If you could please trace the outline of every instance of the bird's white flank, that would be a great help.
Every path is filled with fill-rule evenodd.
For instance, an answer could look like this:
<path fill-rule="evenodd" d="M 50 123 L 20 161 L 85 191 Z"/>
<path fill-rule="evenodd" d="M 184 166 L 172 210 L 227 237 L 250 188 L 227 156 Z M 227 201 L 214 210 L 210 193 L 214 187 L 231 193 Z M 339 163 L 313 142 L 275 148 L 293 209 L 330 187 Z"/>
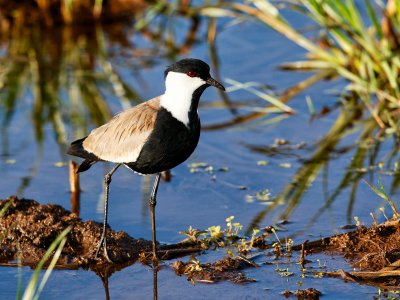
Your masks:
<path fill-rule="evenodd" d="M 189 126 L 189 116 L 188 114 L 190 109 L 192 97 L 193 92 L 198 88 L 206 83 L 204 80 L 198 77 L 189 77 L 187 74 L 170 71 L 167 75 L 165 83 L 166 85 L 166 89 L 165 93 L 161 96 L 161 100 L 160 105 L 166 109 L 171 112 L 172 116 L 183 123 L 187 126 Z"/>

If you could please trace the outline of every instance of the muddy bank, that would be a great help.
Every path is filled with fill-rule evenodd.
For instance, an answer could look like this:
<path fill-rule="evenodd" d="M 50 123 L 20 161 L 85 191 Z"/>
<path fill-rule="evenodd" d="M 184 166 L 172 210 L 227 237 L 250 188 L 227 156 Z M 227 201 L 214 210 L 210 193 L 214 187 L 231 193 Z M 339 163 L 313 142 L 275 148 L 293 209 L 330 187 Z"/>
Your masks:
<path fill-rule="evenodd" d="M 257 265 L 239 256 L 235 258 L 226 257 L 211 263 L 202 264 L 192 256 L 188 262 L 176 261 L 172 266 L 178 276 L 186 275 L 189 281 L 204 283 L 214 283 L 227 280 L 236 283 L 254 282 L 256 280 L 246 276 L 241 270 L 251 267 L 257 267 Z"/>
<path fill-rule="evenodd" d="M 327 249 L 335 249 L 343 253 L 345 257 L 351 260 L 353 266 L 362 270 L 376 271 L 386 267 L 397 262 L 400 267 L 400 224 L 399 220 L 391 220 L 379 225 L 373 226 L 369 228 L 363 226 L 352 232 L 330 238 L 330 244 Z"/>
<path fill-rule="evenodd" d="M 400 285 L 400 220 L 396 219 L 392 219 L 380 224 L 376 224 L 370 227 L 360 226 L 355 230 L 347 233 L 340 234 L 314 241 L 305 243 L 303 248 L 309 253 L 324 252 L 328 254 L 339 253 L 349 260 L 356 271 L 348 272 L 341 270 L 323 273 L 326 275 L 343 278 L 347 281 L 361 282 L 376 285 L 383 287 L 391 287 Z M 293 250 L 301 250 L 301 245 L 293 247 Z"/>
<path fill-rule="evenodd" d="M 72 229 L 67 236 L 67 240 L 57 265 L 73 268 L 94 266 L 105 263 L 101 255 L 96 260 L 95 255 L 102 228 L 102 224 L 92 221 L 83 221 L 74 214 L 57 205 L 47 204 L 42 205 L 33 200 L 11 197 L 6 200 L 0 200 L 0 210 L 11 201 L 11 205 L 6 209 L 4 214 L 0 219 L 0 261 L 7 261 L 20 259 L 24 265 L 36 265 L 51 244 L 62 231 L 71 225 Z M 129 264 L 135 262 L 141 254 L 151 249 L 151 242 L 145 240 L 132 238 L 124 231 L 116 232 L 109 228 L 107 232 L 108 251 L 111 258 L 118 264 Z"/>
<path fill-rule="evenodd" d="M 322 252 L 340 253 L 351 262 L 354 267 L 360 270 L 369 271 L 376 271 L 394 264 L 400 265 L 400 220 L 389 220 L 381 224 L 370 227 L 360 226 L 356 230 L 340 234 L 314 241 L 304 243 L 305 248 L 309 253 Z M 301 250 L 301 245 L 297 245 L 292 248 L 294 250 Z"/>
<path fill-rule="evenodd" d="M 73 227 L 67 236 L 67 240 L 56 266 L 63 268 L 89 268 L 103 271 L 104 266 L 110 266 L 103 257 L 101 250 L 99 257 L 95 259 L 95 254 L 103 225 L 93 221 L 82 221 L 76 214 L 72 213 L 58 205 L 50 204 L 42 205 L 33 200 L 11 197 L 6 200 L 0 200 L 0 213 L 4 208 L 4 213 L 0 220 L 0 262 L 7 263 L 20 259 L 22 264 L 34 266 L 38 263 L 51 244 L 63 230 L 69 226 Z M 307 269 L 305 257 L 309 254 L 319 252 L 324 252 L 328 254 L 340 252 L 358 270 L 354 272 L 345 272 L 341 270 L 334 272 L 323 272 L 327 275 L 338 276 L 350 281 L 360 281 L 387 286 L 400 285 L 400 220 L 391 220 L 382 224 L 376 225 L 369 228 L 361 226 L 353 231 L 294 246 L 290 250 L 300 251 L 300 261 Z M 246 258 L 246 253 L 233 259 L 227 258 L 212 263 L 202 264 L 193 257 L 186 263 L 177 261 L 172 265 L 177 275 L 184 275 L 194 282 L 212 283 L 227 280 L 237 283 L 250 282 L 254 279 L 246 277 L 242 270 L 249 267 L 259 267 Z M 115 263 L 110 273 L 138 261 L 148 264 L 152 259 L 151 242 L 146 240 L 133 238 L 123 231 L 116 232 L 109 228 L 107 236 L 109 255 Z M 173 245 L 160 245 L 159 259 L 170 259 L 202 251 L 208 249 L 194 243 L 182 243 Z M 271 253 L 273 246 L 265 244 L 266 234 L 262 234 L 252 242 L 252 249 L 257 253 Z M 261 238 L 263 243 L 253 242 Z"/>

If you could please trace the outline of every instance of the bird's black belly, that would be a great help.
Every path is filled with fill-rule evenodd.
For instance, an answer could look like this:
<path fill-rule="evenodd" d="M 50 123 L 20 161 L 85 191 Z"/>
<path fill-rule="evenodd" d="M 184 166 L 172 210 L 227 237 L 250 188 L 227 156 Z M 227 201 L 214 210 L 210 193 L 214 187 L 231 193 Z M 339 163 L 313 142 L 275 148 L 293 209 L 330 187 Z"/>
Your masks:
<path fill-rule="evenodd" d="M 161 172 L 175 167 L 185 161 L 192 153 L 196 147 L 200 136 L 200 122 L 196 114 L 195 120 L 191 119 L 189 128 L 181 122 L 173 117 L 169 111 L 161 108 L 157 116 L 153 131 L 144 145 L 136 161 L 124 164 L 136 172 L 144 174 L 151 174 Z"/>

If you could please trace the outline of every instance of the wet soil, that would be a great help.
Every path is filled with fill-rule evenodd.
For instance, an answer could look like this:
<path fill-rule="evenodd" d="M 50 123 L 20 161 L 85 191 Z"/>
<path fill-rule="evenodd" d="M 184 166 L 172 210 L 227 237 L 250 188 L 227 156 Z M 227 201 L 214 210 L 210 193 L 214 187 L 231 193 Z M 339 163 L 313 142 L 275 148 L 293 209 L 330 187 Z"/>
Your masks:
<path fill-rule="evenodd" d="M 313 288 L 307 288 L 309 289 L 302 290 L 300 289 L 294 292 L 289 291 L 287 290 L 283 292 L 283 296 L 287 298 L 291 297 L 292 296 L 296 297 L 299 300 L 317 300 L 320 298 L 321 292 Z"/>
<path fill-rule="evenodd" d="M 332 276 L 341 277 L 347 281 L 355 281 L 388 286 L 396 286 L 400 284 L 400 219 L 392 219 L 381 224 L 377 224 L 370 227 L 360 226 L 356 230 L 315 241 L 304 244 L 304 248 L 308 253 L 317 252 L 340 253 L 351 262 L 352 266 L 358 271 L 350 272 L 341 271 L 325 273 Z M 301 245 L 293 247 L 293 250 L 300 250 Z"/>
<path fill-rule="evenodd" d="M 4 200 L 0 200 L 0 213 L 4 213 L 0 220 L 0 262 L 5 263 L 12 261 L 20 260 L 22 264 L 34 266 L 38 263 L 58 235 L 70 225 L 72 229 L 67 235 L 67 240 L 57 264 L 60 268 L 90 268 L 95 270 L 110 264 L 102 257 L 102 251 L 96 259 L 95 254 L 101 233 L 102 224 L 92 221 L 82 221 L 76 214 L 72 213 L 58 205 L 50 204 L 40 204 L 34 200 L 20 199 L 14 196 Z M 400 284 L 400 222 L 397 218 L 369 228 L 362 226 L 353 231 L 294 246 L 291 250 L 300 252 L 300 261 L 306 261 L 304 257 L 309 253 L 321 252 L 330 253 L 340 253 L 349 260 L 359 271 L 347 272 L 341 270 L 334 272 L 325 272 L 326 275 L 341 277 L 348 281 L 356 281 L 388 286 L 395 286 Z M 184 275 L 193 282 L 212 283 L 227 280 L 237 283 L 250 282 L 255 280 L 246 277 L 242 270 L 246 268 L 258 266 L 242 256 L 234 258 L 227 257 L 211 263 L 202 264 L 192 256 L 188 262 L 176 261 L 172 266 L 178 276 Z M 107 232 L 108 252 L 114 263 L 113 272 L 138 260 L 149 265 L 152 259 L 151 242 L 141 239 L 135 239 L 123 231 L 115 232 L 109 227 Z M 164 260 L 199 252 L 202 248 L 182 243 L 173 245 L 160 245 L 159 257 Z M 297 297 L 302 296 L 298 299 L 316 299 L 306 293 L 306 297 L 291 293 Z M 262 249 L 267 248 L 264 241 Z"/>
<path fill-rule="evenodd" d="M 304 249 L 314 252 L 329 251 L 342 253 L 345 257 L 351 261 L 353 266 L 361 270 L 377 271 L 390 265 L 396 262 L 400 259 L 400 220 L 391 220 L 384 223 L 370 227 L 361 226 L 357 230 L 341 234 L 315 241 L 306 243 Z M 299 245 L 293 249 L 298 250 Z"/>
<path fill-rule="evenodd" d="M 51 204 L 40 204 L 33 200 L 11 197 L 6 200 L 0 200 L 0 210 L 6 205 L 11 202 L 10 206 L 6 209 L 4 214 L 0 219 L 0 260 L 4 262 L 19 259 L 25 265 L 36 265 L 42 257 L 51 244 L 63 230 L 69 226 L 73 226 L 67 236 L 67 240 L 57 265 L 68 268 L 91 267 L 106 263 L 101 255 L 95 259 L 95 254 L 102 229 L 102 224 L 92 221 L 83 221 L 74 214 L 57 205 Z M 135 262 L 143 252 L 150 251 L 151 242 L 145 240 L 132 238 L 124 231 L 116 232 L 108 228 L 107 232 L 108 252 L 112 260 L 119 264 L 129 264 Z"/>
<path fill-rule="evenodd" d="M 336 236 L 331 237 L 328 249 L 335 249 L 343 253 L 345 257 L 350 259 L 354 267 L 364 270 L 376 271 L 388 266 L 400 260 L 400 223 L 397 219 L 392 221 L 388 221 L 382 224 L 368 228 L 363 226 L 352 232 Z"/>
<path fill-rule="evenodd" d="M 235 283 L 254 282 L 254 279 L 246 277 L 244 273 L 240 271 L 246 268 L 253 267 L 256 265 L 243 258 L 239 257 L 234 258 L 226 257 L 211 263 L 202 264 L 192 257 L 188 262 L 176 261 L 172 266 L 178 276 L 186 275 L 190 281 L 194 282 L 209 283 L 215 283 L 220 281 L 227 280 Z"/>

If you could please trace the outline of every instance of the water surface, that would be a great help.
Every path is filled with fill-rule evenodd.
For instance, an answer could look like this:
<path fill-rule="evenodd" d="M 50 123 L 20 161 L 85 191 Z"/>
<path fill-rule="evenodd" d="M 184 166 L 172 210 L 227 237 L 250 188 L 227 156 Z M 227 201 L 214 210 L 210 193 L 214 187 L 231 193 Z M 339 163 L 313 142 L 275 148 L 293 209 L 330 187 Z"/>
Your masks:
<path fill-rule="evenodd" d="M 269 189 L 272 199 L 282 193 L 299 170 L 308 164 L 318 163 L 310 160 L 341 111 L 337 109 L 325 116 L 312 120 L 306 102 L 306 96 L 311 97 L 317 112 L 325 106 L 334 107 L 339 98 L 328 90 L 341 91 L 345 83 L 338 81 L 322 82 L 295 97 L 289 104 L 297 113 L 291 116 L 270 114 L 252 121 L 216 130 L 203 130 L 197 149 L 188 161 L 172 170 L 172 181 L 160 185 L 156 210 L 158 240 L 163 243 L 176 243 L 184 238 L 178 233 L 190 226 L 205 229 L 213 225 L 224 225 L 226 218 L 233 215 L 247 230 L 261 212 L 268 211 L 257 225 L 261 227 L 277 224 L 283 219 L 290 221 L 278 233 L 280 238 L 292 237 L 298 243 L 339 232 L 341 226 L 354 222 L 353 217 L 357 216 L 362 223 L 371 224 L 370 212 L 374 212 L 381 222 L 384 218 L 378 211 L 383 204 L 364 182 L 350 180 L 348 185 L 338 188 L 346 174 L 360 172 L 350 168 L 361 128 L 355 127 L 354 131 L 340 138 L 311 185 L 306 189 L 297 202 L 285 197 L 277 204 L 273 201 L 248 200 L 259 191 Z M 142 100 L 149 99 L 163 92 L 163 70 L 172 60 L 182 57 L 194 57 L 212 62 L 205 38 L 206 25 L 204 21 L 198 34 L 198 42 L 186 53 L 171 58 L 167 48 L 137 33 L 127 33 L 128 46 L 114 41 L 111 34 L 98 28 L 92 33 L 97 35 L 96 43 L 89 35 L 72 35 L 62 47 L 48 37 L 43 41 L 57 50 L 55 54 L 40 45 L 26 49 L 13 43 L 35 41 L 35 37 L 20 36 L 9 45 L 3 44 L 1 63 L 2 69 L 13 68 L 20 82 L 15 87 L 18 95 L 11 99 L 8 86 L 1 99 L 1 170 L 0 198 L 15 194 L 47 203 L 56 203 L 70 209 L 67 160 L 71 159 L 64 153 L 68 143 L 86 134 L 113 114 Z M 232 24 L 226 21 L 221 23 L 216 45 L 219 60 L 218 73 L 223 82 L 228 78 L 241 82 L 253 81 L 272 86 L 278 94 L 308 75 L 278 71 L 278 64 L 302 58 L 304 52 L 281 36 L 259 24 L 250 23 Z M 312 287 L 321 291 L 326 299 L 348 299 L 355 294 L 364 299 L 378 295 L 378 288 L 343 282 L 339 279 L 303 277 L 299 266 L 293 261 L 285 265 L 295 274 L 284 278 L 276 272 L 282 262 L 246 271 L 246 275 L 256 279 L 255 283 L 237 285 L 227 282 L 212 285 L 200 284 L 193 285 L 183 277 L 175 276 L 168 261 L 158 274 L 158 290 L 160 299 L 216 299 L 281 299 L 281 291 Z M 124 230 L 134 237 L 151 239 L 151 227 L 147 203 L 147 194 L 152 178 L 138 176 L 123 167 L 115 174 L 111 185 L 109 223 L 114 230 Z M 58 270 L 53 273 L 42 295 L 42 299 L 101 299 L 106 296 L 101 278 L 92 272 L 83 270 Z M 153 272 L 149 267 L 136 264 L 111 275 L 108 285 L 111 299 L 153 298 Z M 102 221 L 102 178 L 112 165 L 99 163 L 81 175 L 81 219 Z M 203 95 L 199 111 L 204 128 L 230 120 L 233 116 L 215 89 L 209 88 Z M 18 269 L 3 267 L 0 277 L 0 295 L 3 300 L 16 297 Z M 233 103 L 248 103 L 238 109 L 238 113 L 244 115 L 267 104 L 244 90 L 227 94 Z M 394 168 L 395 158 L 390 164 L 372 170 L 365 179 L 375 184 L 379 178 L 396 199 L 398 190 L 393 178 L 385 173 Z M 309 257 L 317 267 L 321 262 L 329 268 L 352 269 L 342 258 L 319 255 Z M 387 158 L 393 146 L 393 141 L 382 141 L 373 165 Z M 179 19 L 174 30 L 177 38 L 182 40 L 190 23 Z M 204 162 L 213 167 L 213 173 L 202 170 L 192 173 L 190 163 Z M 202 261 L 209 261 L 223 254 L 210 251 L 197 257 Z M 22 276 L 25 285 L 33 272 L 24 266 Z M 121 82 L 129 86 L 131 93 L 118 93 Z M 275 146 L 277 138 L 288 141 L 287 145 Z M 280 122 L 270 121 L 279 116 L 283 116 Z M 88 50 L 90 45 L 101 50 Z M 48 65 L 50 69 L 39 69 Z"/>

